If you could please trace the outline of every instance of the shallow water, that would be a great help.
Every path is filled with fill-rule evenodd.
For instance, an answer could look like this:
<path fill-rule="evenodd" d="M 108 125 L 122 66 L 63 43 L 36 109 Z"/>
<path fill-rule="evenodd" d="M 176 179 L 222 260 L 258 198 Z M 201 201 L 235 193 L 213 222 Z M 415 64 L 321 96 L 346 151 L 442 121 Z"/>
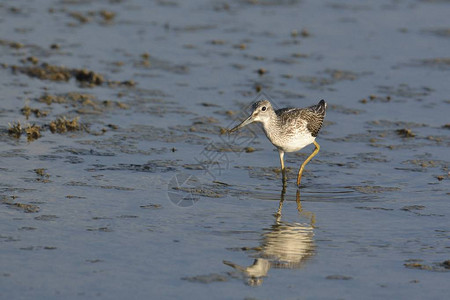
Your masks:
<path fill-rule="evenodd" d="M 441 299 L 446 296 L 449 273 L 449 137 L 450 89 L 447 78 L 450 71 L 448 1 L 379 1 L 375 2 L 277 1 L 34 1 L 0 3 L 0 103 L 0 177 L 0 252 L 0 297 L 10 299 L 134 298 L 263 299 L 347 299 L 376 298 Z M 278 155 L 256 124 L 231 137 L 219 132 L 236 124 L 247 114 L 245 107 L 261 97 L 268 97 L 276 107 L 313 105 L 323 98 L 329 103 L 325 124 L 317 140 L 322 149 L 307 166 L 299 194 L 295 184 L 296 170 L 313 147 L 286 155 L 289 179 L 286 190 L 282 189 Z M 41 137 L 28 142 L 25 132 L 18 139 L 8 134 L 9 124 L 19 121 L 24 129 L 29 123 L 41 126 Z M 52 134 L 50 123 L 63 115 L 67 121 L 79 116 L 80 130 Z M 26 106 L 47 113 L 38 117 L 33 111 L 27 120 L 20 110 Z M 41 63 L 67 68 L 53 73 Z M 81 77 L 82 68 L 94 72 Z"/>

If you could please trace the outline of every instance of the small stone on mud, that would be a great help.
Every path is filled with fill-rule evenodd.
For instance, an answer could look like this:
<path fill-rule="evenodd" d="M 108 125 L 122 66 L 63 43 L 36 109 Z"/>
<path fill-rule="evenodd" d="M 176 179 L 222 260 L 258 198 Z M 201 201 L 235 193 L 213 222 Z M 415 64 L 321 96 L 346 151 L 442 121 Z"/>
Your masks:
<path fill-rule="evenodd" d="M 59 217 L 55 215 L 41 215 L 39 216 L 34 218 L 35 220 L 46 221 L 52 221 L 58 219 Z"/>
<path fill-rule="evenodd" d="M 51 176 L 49 174 L 44 171 L 47 169 L 43 168 L 38 168 L 33 170 L 37 175 L 38 175 L 42 177 L 47 177 L 47 178 Z"/>
<path fill-rule="evenodd" d="M 125 86 L 132 87 L 136 86 L 136 82 L 132 80 L 128 80 L 120 82 L 120 85 Z"/>
<path fill-rule="evenodd" d="M 228 281 L 228 277 L 225 276 L 220 274 L 210 274 L 206 275 L 200 275 L 189 277 L 184 277 L 180 279 L 188 281 L 191 282 L 195 282 L 207 284 L 214 282 L 223 282 Z"/>
<path fill-rule="evenodd" d="M 99 12 L 100 16 L 105 20 L 103 21 L 111 21 L 115 18 L 116 14 L 113 12 L 105 10 L 102 10 Z"/>
<path fill-rule="evenodd" d="M 148 204 L 146 205 L 141 205 L 140 208 L 147 209 L 158 209 L 162 207 L 160 204 Z"/>
<path fill-rule="evenodd" d="M 90 19 L 82 14 L 83 13 L 77 12 L 71 12 L 70 11 L 69 16 L 75 19 L 81 23 L 86 23 L 90 21 Z"/>
<path fill-rule="evenodd" d="M 400 209 L 404 211 L 405 211 L 422 210 L 426 208 L 425 206 L 421 205 L 412 205 L 410 206 L 404 206 L 404 207 Z"/>
<path fill-rule="evenodd" d="M 27 57 L 27 61 L 31 62 L 31 63 L 36 65 L 39 61 L 39 59 L 33 56 L 29 56 L 31 57 Z"/>
<path fill-rule="evenodd" d="M 220 107 L 220 105 L 213 103 L 206 102 L 202 102 L 199 104 L 205 107 Z"/>
<path fill-rule="evenodd" d="M 330 275 L 326 277 L 326 279 L 331 280 L 350 280 L 354 278 L 350 276 L 340 275 Z"/>
<path fill-rule="evenodd" d="M 311 35 L 309 31 L 306 29 L 302 29 L 300 34 L 301 34 L 302 37 L 309 37 Z"/>
<path fill-rule="evenodd" d="M 126 104 L 121 102 L 116 102 L 117 107 L 119 107 L 121 109 L 127 109 L 130 107 Z"/>
<path fill-rule="evenodd" d="M 20 122 L 16 122 L 16 123 L 9 124 L 8 133 L 11 136 L 15 138 L 20 138 L 20 137 L 22 133 L 22 128 Z"/>
<path fill-rule="evenodd" d="M 48 63 L 44 63 L 38 66 L 35 65 L 31 66 L 22 66 L 24 67 L 16 66 L 12 66 L 11 69 L 15 72 L 19 72 L 27 75 L 31 77 L 38 78 L 43 80 L 62 81 L 68 81 L 72 76 L 71 71 L 64 67 L 55 66 L 47 64 Z"/>
<path fill-rule="evenodd" d="M 50 105 L 53 103 L 62 103 L 66 102 L 65 98 L 60 96 L 56 96 L 48 94 L 46 94 L 38 98 L 38 101 L 41 102 L 48 104 L 46 105 Z"/>
<path fill-rule="evenodd" d="M 28 125 L 25 129 L 26 135 L 27 133 L 27 138 L 28 142 L 34 141 L 35 140 L 41 137 L 41 132 L 40 134 L 41 127 L 37 125 L 33 124 L 34 125 Z"/>
<path fill-rule="evenodd" d="M 399 129 L 395 131 L 397 132 L 396 133 L 401 136 L 407 138 L 411 137 L 415 137 L 416 135 L 409 129 Z"/>
<path fill-rule="evenodd" d="M 15 49 L 19 49 L 24 47 L 24 44 L 17 42 L 11 42 L 10 45 L 10 47 Z"/>
<path fill-rule="evenodd" d="M 94 73 L 94 72 L 89 70 L 83 69 L 79 70 L 74 70 L 74 74 L 76 79 L 81 82 L 86 82 L 92 85 L 101 85 L 104 81 L 104 79 L 102 75 Z"/>
<path fill-rule="evenodd" d="M 217 40 L 213 40 L 212 39 L 211 44 L 216 45 L 224 45 L 225 43 L 225 41 L 223 40 L 215 39 Z"/>
<path fill-rule="evenodd" d="M 61 66 L 57 66 L 46 63 L 43 63 L 39 65 L 25 66 L 20 66 L 12 65 L 11 68 L 13 72 L 19 72 L 38 79 L 56 81 L 69 81 L 73 76 L 78 81 L 83 84 L 92 86 L 95 85 L 101 85 L 104 81 L 103 76 L 94 72 L 90 70 L 82 69 L 73 69 Z"/>
<path fill-rule="evenodd" d="M 38 206 L 30 204 L 15 203 L 12 205 L 18 208 L 23 210 L 24 212 L 29 213 L 34 213 L 39 212 L 40 208 Z"/>
<path fill-rule="evenodd" d="M 56 120 L 51 122 L 49 126 L 52 133 L 64 133 L 70 131 L 77 131 L 81 130 L 81 127 L 78 121 L 79 117 L 78 117 L 73 118 L 75 119 L 69 120 L 64 117 L 60 118 Z"/>
<path fill-rule="evenodd" d="M 68 195 L 66 195 L 66 198 L 69 199 L 86 199 L 86 197 L 82 196 Z"/>
<path fill-rule="evenodd" d="M 22 114 L 26 117 L 27 121 L 29 117 L 32 113 L 38 118 L 44 116 L 44 117 L 47 116 L 48 112 L 46 111 L 42 111 L 38 109 L 32 108 L 27 105 L 25 105 L 21 110 Z"/>
<path fill-rule="evenodd" d="M 442 266 L 446 268 L 446 269 L 450 269 L 450 260 L 447 260 L 443 262 L 442 261 L 441 266 Z"/>
<path fill-rule="evenodd" d="M 446 260 L 442 262 L 437 262 L 430 265 L 423 264 L 421 259 L 408 259 L 403 265 L 407 268 L 423 270 L 439 272 L 448 272 L 450 268 L 450 260 Z"/>
<path fill-rule="evenodd" d="M 263 75 L 268 72 L 267 71 L 265 68 L 259 68 L 257 71 L 258 74 L 262 76 Z"/>
<path fill-rule="evenodd" d="M 21 210 L 26 213 L 34 213 L 39 212 L 40 208 L 38 206 L 31 204 L 25 204 L 17 202 L 16 203 L 12 203 L 11 200 L 8 200 L 7 197 L 3 197 L 2 201 L 1 201 L 2 203 L 13 207 Z"/>
<path fill-rule="evenodd" d="M 107 82 L 108 86 L 112 87 L 119 86 L 131 87 L 135 87 L 137 84 L 136 82 L 132 80 L 118 81 L 113 81 L 111 80 Z M 120 92 L 118 95 L 118 97 L 122 97 L 123 96 Z"/>
<path fill-rule="evenodd" d="M 244 149 L 246 153 L 250 153 L 255 151 L 255 148 L 248 146 L 250 147 L 245 147 Z"/>
<path fill-rule="evenodd" d="M 415 262 L 411 263 L 406 263 L 403 265 L 407 268 L 415 269 L 428 270 L 433 270 L 433 267 L 419 263 Z"/>

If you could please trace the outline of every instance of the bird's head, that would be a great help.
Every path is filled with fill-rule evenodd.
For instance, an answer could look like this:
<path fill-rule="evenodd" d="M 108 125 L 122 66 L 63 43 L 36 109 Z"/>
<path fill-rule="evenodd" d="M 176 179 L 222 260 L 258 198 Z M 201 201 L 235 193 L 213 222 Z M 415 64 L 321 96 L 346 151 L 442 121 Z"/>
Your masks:
<path fill-rule="evenodd" d="M 229 131 L 230 133 L 236 131 L 245 126 L 254 122 L 260 122 L 264 123 L 268 120 L 269 120 L 272 113 L 273 113 L 273 109 L 271 103 L 267 100 L 260 100 L 262 101 L 255 102 L 252 106 L 252 112 L 248 118 L 246 119 L 241 123 L 230 130 Z"/>

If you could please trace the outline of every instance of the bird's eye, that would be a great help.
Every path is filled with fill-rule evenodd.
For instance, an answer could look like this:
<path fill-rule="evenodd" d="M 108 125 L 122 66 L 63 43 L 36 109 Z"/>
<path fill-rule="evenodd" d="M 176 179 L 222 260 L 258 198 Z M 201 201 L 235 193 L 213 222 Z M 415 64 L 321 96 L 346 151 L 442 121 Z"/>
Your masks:
<path fill-rule="evenodd" d="M 262 111 L 266 111 L 266 107 L 264 105 L 261 109 Z"/>

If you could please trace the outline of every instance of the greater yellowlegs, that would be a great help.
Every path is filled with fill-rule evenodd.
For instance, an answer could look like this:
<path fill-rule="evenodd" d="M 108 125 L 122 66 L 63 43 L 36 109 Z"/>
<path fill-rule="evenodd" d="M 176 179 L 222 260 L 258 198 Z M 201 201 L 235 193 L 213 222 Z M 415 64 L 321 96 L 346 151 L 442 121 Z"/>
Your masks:
<path fill-rule="evenodd" d="M 299 186 L 305 165 L 319 152 L 320 146 L 315 140 L 321 128 L 326 113 L 327 103 L 322 99 L 318 104 L 304 108 L 286 108 L 274 110 L 271 104 L 268 100 L 264 100 L 254 103 L 252 106 L 253 111 L 249 117 L 241 123 L 228 131 L 231 133 L 253 122 L 258 122 L 262 123 L 265 134 L 270 141 L 278 150 L 281 164 L 281 168 L 284 182 L 286 179 L 284 160 L 284 152 L 295 152 L 300 150 L 309 144 L 314 143 L 315 149 L 308 158 L 304 161 L 299 170 L 297 180 L 297 185 Z"/>

